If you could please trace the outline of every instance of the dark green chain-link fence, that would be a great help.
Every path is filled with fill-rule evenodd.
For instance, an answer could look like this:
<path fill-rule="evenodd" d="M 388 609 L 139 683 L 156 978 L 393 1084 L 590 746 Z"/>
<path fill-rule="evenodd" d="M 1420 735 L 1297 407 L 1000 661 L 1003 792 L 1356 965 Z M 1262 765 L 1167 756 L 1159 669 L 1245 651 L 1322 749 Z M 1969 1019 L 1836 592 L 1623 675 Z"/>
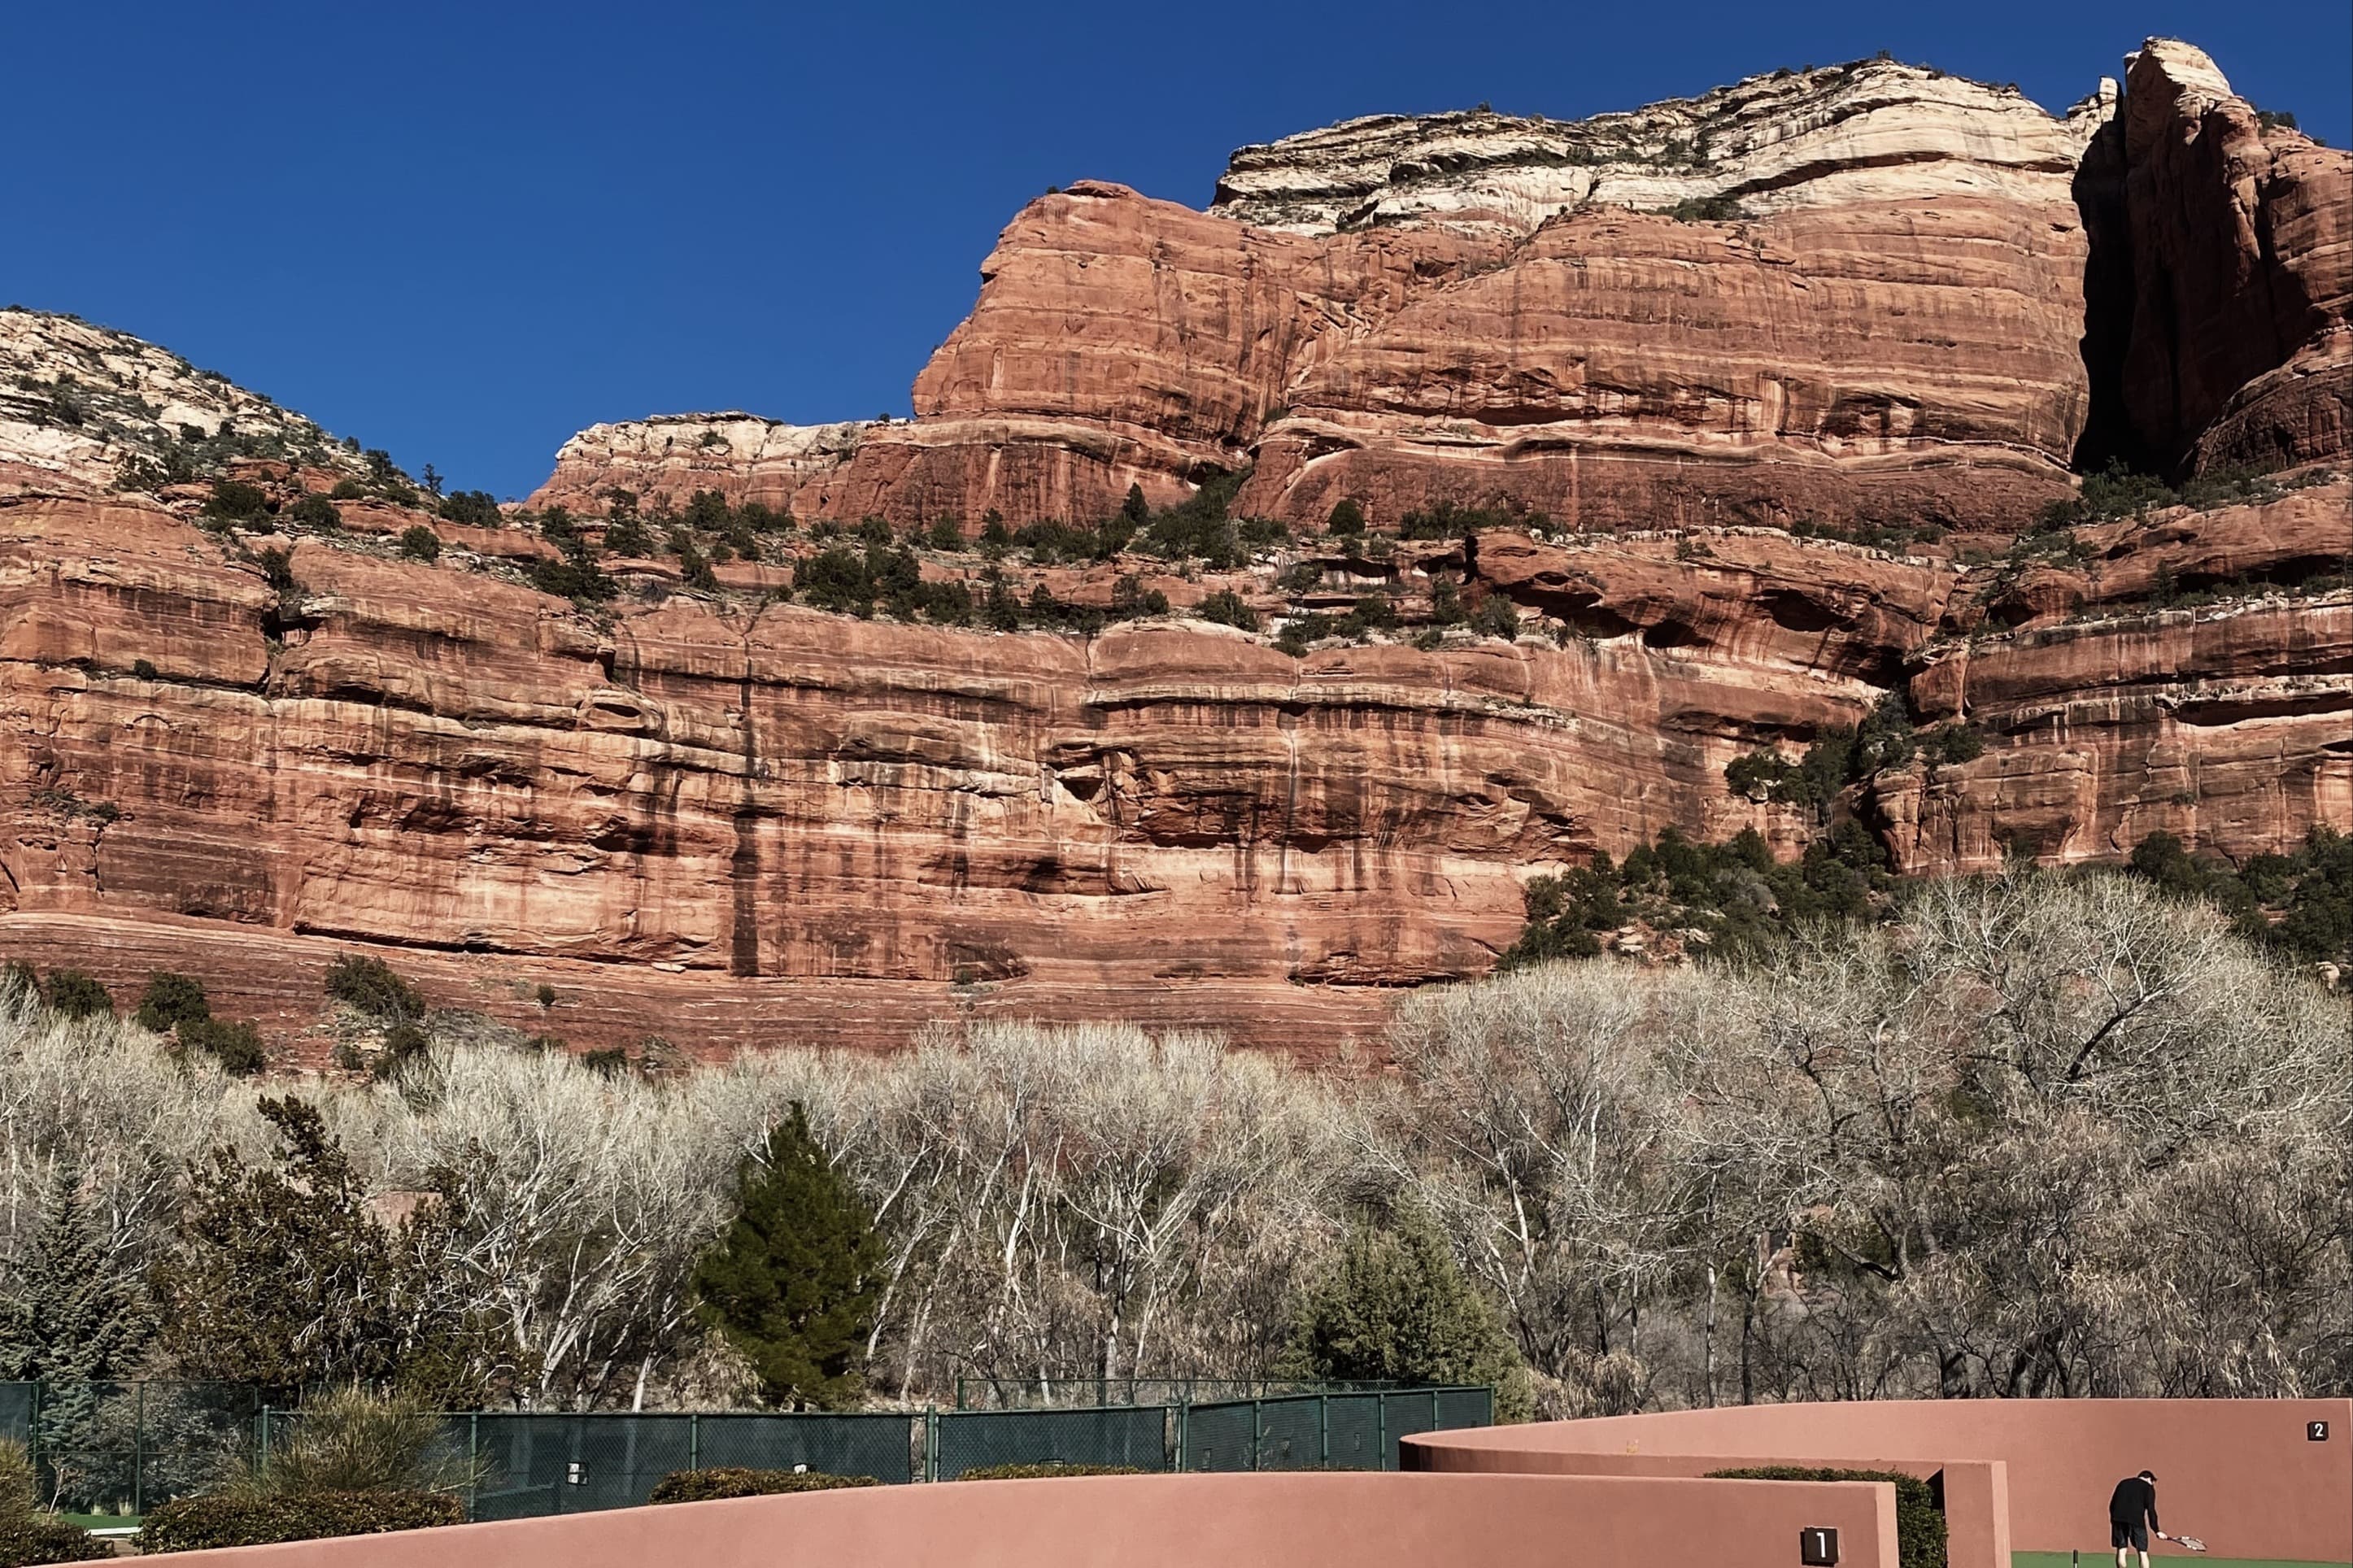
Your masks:
<path fill-rule="evenodd" d="M 927 1418 L 930 1428 L 928 1479 L 951 1480 L 974 1468 L 1017 1463 L 1129 1467 L 1153 1472 L 1171 1468 L 1172 1408 L 1163 1405 L 939 1413 Z"/>
<path fill-rule="evenodd" d="M 25 1446 L 44 1499 L 77 1513 L 140 1513 L 147 1502 L 209 1489 L 227 1479 L 252 1452 L 265 1395 L 253 1385 L 218 1383 L 94 1382 L 46 1384 L 0 1382 L 0 1440 Z"/>
<path fill-rule="evenodd" d="M 955 1410 L 1020 1409 L 1060 1406 L 1173 1405 L 1319 1393 L 1360 1393 L 1396 1388 L 1394 1383 L 1290 1379 L 1227 1379 L 1205 1377 L 1103 1377 L 1082 1373 L 1012 1378 L 965 1376 L 955 1380 Z"/>
<path fill-rule="evenodd" d="M 1398 1468 L 1399 1438 L 1433 1429 L 1493 1425 L 1493 1391 L 1487 1387 L 1392 1390 L 1378 1393 L 1312 1394 L 1206 1403 L 1181 1407 L 1177 1468 L 1192 1471 L 1322 1468 Z"/>
<path fill-rule="evenodd" d="M 1493 1391 L 1482 1388 L 1409 1389 L 1344 1387 L 1339 1392 L 1288 1393 L 1228 1399 L 898 1414 L 457 1413 L 441 1418 L 451 1458 L 464 1458 L 471 1518 L 501 1520 L 637 1505 L 670 1472 L 734 1466 L 867 1476 L 884 1482 L 955 1479 L 974 1468 L 1008 1464 L 1117 1465 L 1148 1471 L 1397 1468 L 1399 1437 L 1440 1427 L 1491 1425 Z M 137 1514 L 155 1500 L 207 1489 L 282 1447 L 302 1419 L 243 1384 L 157 1383 L 0 1384 L 0 1439 L 26 1446 L 46 1496 L 72 1512 Z"/>

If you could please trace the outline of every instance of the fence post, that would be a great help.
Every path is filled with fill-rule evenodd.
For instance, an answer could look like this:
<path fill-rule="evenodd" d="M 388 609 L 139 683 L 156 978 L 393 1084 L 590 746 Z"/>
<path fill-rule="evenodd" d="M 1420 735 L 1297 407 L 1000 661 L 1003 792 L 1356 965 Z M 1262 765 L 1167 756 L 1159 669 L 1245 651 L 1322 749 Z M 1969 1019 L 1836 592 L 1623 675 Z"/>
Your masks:
<path fill-rule="evenodd" d="M 468 1417 L 468 1516 L 470 1521 L 479 1516 L 479 1486 L 480 1476 L 479 1455 L 479 1412 L 470 1412 Z"/>
<path fill-rule="evenodd" d="M 1319 1467 L 1329 1468 L 1328 1394 L 1319 1394 Z"/>
<path fill-rule="evenodd" d="M 1252 1468 L 1254 1472 L 1261 1468 L 1261 1453 L 1263 1443 L 1262 1401 L 1254 1397 L 1252 1401 L 1253 1426 L 1253 1439 L 1251 1447 Z"/>
<path fill-rule="evenodd" d="M 927 1406 L 924 1418 L 923 1432 L 924 1459 L 923 1468 L 923 1478 L 926 1482 L 938 1479 L 938 1415 L 935 1406 Z"/>
<path fill-rule="evenodd" d="M 1175 1405 L 1176 1462 L 1174 1468 L 1177 1473 L 1189 1471 L 1188 1430 L 1189 1401 Z"/>
<path fill-rule="evenodd" d="M 1377 1442 L 1378 1468 L 1385 1471 L 1392 1468 L 1386 1432 L 1386 1416 L 1388 1394 L 1376 1394 L 1377 1423 Z"/>
<path fill-rule="evenodd" d="M 688 1470 L 692 1471 L 700 1469 L 699 1423 L 699 1412 L 689 1412 L 689 1438 Z"/>
<path fill-rule="evenodd" d="M 258 1419 L 259 1441 L 258 1469 L 264 1478 L 268 1475 L 270 1435 L 269 1430 L 270 1406 L 266 1400 L 262 1403 Z"/>
<path fill-rule="evenodd" d="M 143 1421 L 145 1380 L 135 1383 L 133 1474 L 132 1479 L 132 1516 L 143 1517 Z"/>

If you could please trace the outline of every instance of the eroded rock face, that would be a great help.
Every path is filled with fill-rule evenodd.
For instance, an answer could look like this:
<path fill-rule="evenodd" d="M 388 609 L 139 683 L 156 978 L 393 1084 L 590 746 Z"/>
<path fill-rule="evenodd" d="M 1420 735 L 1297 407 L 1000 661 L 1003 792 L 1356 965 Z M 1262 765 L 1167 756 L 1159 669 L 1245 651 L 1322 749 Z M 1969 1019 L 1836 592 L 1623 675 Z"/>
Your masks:
<path fill-rule="evenodd" d="M 820 511 L 823 488 L 880 422 L 851 422 L 801 426 L 733 412 L 657 416 L 643 420 L 596 425 L 574 436 L 558 451 L 554 472 L 525 502 L 538 509 L 559 504 L 576 512 L 603 513 L 610 505 L 609 490 L 628 489 L 649 506 L 660 500 L 681 508 L 697 490 L 716 490 L 732 504 L 751 501 L 813 516 Z"/>
<path fill-rule="evenodd" d="M 2135 307 L 2121 385 L 2134 429 L 2149 458 L 2167 467 L 2285 468 L 2353 449 L 2353 153 L 2320 147 L 2295 131 L 2264 124 L 2203 52 L 2176 40 L 2151 39 L 2131 61 L 2121 121 Z"/>
<path fill-rule="evenodd" d="M 2353 830 L 2353 489 L 2309 465 L 2345 449 L 2347 163 L 2257 120 L 2194 50 L 2152 42 L 2126 84 L 2058 119 L 2010 94 L 1887 62 L 1789 77 L 1571 127 L 1482 114 L 1359 121 L 1240 153 L 1208 214 L 1091 181 L 1029 204 L 999 237 L 976 309 L 920 375 L 914 420 L 793 427 L 740 414 L 664 417 L 584 431 L 533 502 L 596 514 L 616 487 L 677 507 L 698 489 L 817 519 L 1087 520 L 1251 465 L 1235 510 L 1314 525 L 1345 496 L 1384 528 L 1435 500 L 1544 512 L 1543 523 L 1344 542 L 1310 528 L 1218 574 L 1137 555 L 1084 564 L 1007 562 L 1011 591 L 1104 610 L 1156 593 L 1175 610 L 1081 637 L 857 619 L 767 601 L 818 542 L 777 531 L 690 593 L 683 561 L 605 562 L 624 593 L 593 615 L 532 589 L 522 568 L 558 549 L 529 527 L 459 529 L 384 496 L 347 504 L 340 533 L 237 537 L 193 526 L 202 486 L 110 496 L 122 462 L 167 457 L 183 405 L 283 460 L 237 470 L 286 492 L 323 487 L 353 459 L 301 422 L 145 346 L 0 315 L 33 388 L 0 392 L 0 951 L 135 987 L 159 966 L 203 974 L 223 1011 L 301 1036 L 332 954 L 354 943 L 388 954 L 434 997 L 594 1046 L 661 1036 L 707 1054 L 786 1040 L 891 1047 L 937 1017 L 1145 1017 L 1304 1051 L 1377 1031 L 1398 988 L 1483 971 L 1520 928 L 1522 880 L 1678 828 L 1713 839 L 1751 826 L 1796 854 L 1819 825 L 1727 791 L 1725 765 L 1760 745 L 1800 746 L 1903 689 L 1923 723 L 1967 721 L 1988 742 L 1975 761 L 1883 773 L 1847 800 L 1907 873 L 1984 869 L 2020 842 L 2052 862 L 2114 859 L 2157 828 L 2233 858 L 2291 847 L 2316 822 Z M 2242 504 L 2026 533 L 2086 442 L 2303 473 Z M 1267 625 L 1383 593 L 1408 618 L 1394 633 L 1305 651 L 1186 616 L 1213 592 L 1236 595 Z M 56 378 L 93 356 L 110 377 L 96 436 L 58 416 Z M 1530 618 L 1517 641 L 1443 626 L 1440 583 L 1464 610 L 1502 596 Z M 991 565 L 924 537 L 921 576 L 982 587 Z M 438 564 L 399 560 L 388 540 L 424 524 L 442 542 Z"/>
<path fill-rule="evenodd" d="M 1213 209 L 1261 226 L 1318 234 L 1370 224 L 1426 221 L 1526 234 L 1565 212 L 1599 204 L 1651 212 L 1689 202 L 1737 202 L 1756 211 L 1963 195 L 2042 205 L 2066 199 L 2071 171 L 2114 96 L 2112 84 L 2060 120 L 2016 92 L 1885 59 L 1819 69 L 1761 75 L 1704 95 L 1570 122 L 1478 111 L 1420 116 L 1375 115 L 1237 151 L 1219 184 Z"/>
<path fill-rule="evenodd" d="M 2087 387 L 2079 353 L 2084 243 L 2073 207 L 1951 196 L 1905 204 L 1799 209 L 1753 223 L 1691 223 L 1605 207 L 1547 225 L 1515 249 L 1510 265 L 1433 293 L 1339 344 L 1291 391 L 1291 413 L 1263 435 L 1244 510 L 1319 520 L 1344 495 L 1388 519 L 1440 498 L 1471 505 L 1505 497 L 1576 526 L 1614 528 L 1753 522 L 1928 521 L 1963 528 L 2010 528 L 2069 489 L 2064 463 L 2082 427 Z"/>
<path fill-rule="evenodd" d="M 1030 203 L 985 261 L 979 302 L 916 379 L 914 423 L 873 428 L 800 509 L 807 515 L 1089 520 L 1115 509 L 1133 484 L 1157 504 L 1181 499 L 1208 473 L 1258 465 L 1240 504 L 1255 514 L 1316 521 L 1345 494 L 1390 516 L 1435 500 L 1514 500 L 1578 526 L 1934 518 L 1971 526 L 2013 521 L 2063 490 L 2088 393 L 2080 354 L 2084 242 L 2068 186 L 2078 156 L 2114 95 L 2061 120 L 2011 92 L 1888 61 L 1753 80 L 1706 97 L 1571 124 L 1480 114 L 1365 120 L 1237 153 L 1208 214 L 1093 181 Z M 594 493 L 603 439 L 575 438 L 543 499 Z M 734 443 L 711 443 L 713 476 Z"/>
<path fill-rule="evenodd" d="M 623 602 L 602 622 L 485 565 L 453 530 L 438 564 L 400 560 L 362 533 L 238 542 L 139 499 L 18 498 L 0 510 L 0 943 L 12 957 L 82 966 L 132 992 L 158 966 L 202 973 L 223 1008 L 302 1040 L 327 961 L 353 944 L 388 955 L 441 1004 L 475 1006 L 585 1047 L 663 1037 L 707 1055 L 787 1039 L 888 1047 L 927 1018 L 1135 1016 L 1222 1028 L 1249 1044 L 1315 1051 L 1377 1030 L 1398 987 L 1482 972 L 1519 929 L 1521 879 L 1679 827 L 1716 838 L 1751 825 L 1795 853 L 1810 820 L 1731 795 L 1722 770 L 1757 744 L 1801 744 L 1907 679 L 1924 718 L 1966 715 L 1991 742 L 1971 764 L 1884 776 L 1858 805 L 1909 871 L 1978 868 L 2023 834 L 2053 860 L 2110 858 L 2158 826 L 2236 855 L 2292 845 L 2314 821 L 2353 822 L 2353 603 L 2342 591 L 2162 612 L 2094 602 L 2165 561 L 2178 582 L 2300 571 L 2288 541 L 2348 493 L 2342 480 L 2256 506 L 2116 526 L 2100 573 L 2005 629 L 1983 611 L 2001 572 L 1748 528 L 1545 540 L 1506 530 L 1402 549 L 1391 564 L 1408 581 L 1455 570 L 1561 628 L 1554 637 L 1322 646 L 1296 659 L 1259 637 L 1172 616 L 1082 638 L 869 622 L 723 593 Z M 273 591 L 257 557 L 290 546 L 294 588 Z M 1131 562 L 1058 577 L 1082 601 Z M 543 981 L 564 998 L 551 1016 L 532 997 Z M 1209 586 L 1161 577 L 1174 599 Z"/>
<path fill-rule="evenodd" d="M 235 454 L 287 459 L 352 475 L 365 470 L 360 454 L 336 443 L 314 423 L 150 342 L 69 316 L 11 308 L 0 309 L 0 496 L 26 490 L 105 493 L 125 478 L 125 464 L 160 465 L 186 447 L 219 447 Z"/>

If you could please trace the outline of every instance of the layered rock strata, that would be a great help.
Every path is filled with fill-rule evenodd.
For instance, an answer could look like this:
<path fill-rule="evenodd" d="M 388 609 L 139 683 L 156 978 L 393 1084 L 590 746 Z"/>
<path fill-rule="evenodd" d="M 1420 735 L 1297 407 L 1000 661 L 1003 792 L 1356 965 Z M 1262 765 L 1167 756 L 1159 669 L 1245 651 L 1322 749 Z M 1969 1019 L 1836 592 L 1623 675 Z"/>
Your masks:
<path fill-rule="evenodd" d="M 2327 148 L 2258 114 L 2201 52 L 2176 41 L 2153 39 L 2131 60 L 2124 111 L 2112 134 L 2122 142 L 2134 306 L 2120 381 L 2126 411 L 2145 458 L 2165 468 L 2287 468 L 2353 450 L 2353 152 Z"/>
<path fill-rule="evenodd" d="M 212 534 L 143 500 L 23 499 L 0 506 L 0 948 L 40 963 L 75 963 L 134 991 L 151 967 L 195 969 L 234 1007 L 295 1035 L 317 1012 L 317 974 L 336 950 L 386 952 L 433 994 L 591 1046 L 659 1035 L 707 1054 L 787 1038 L 887 1047 L 925 1018 L 1149 1016 L 1303 1051 L 1376 1030 L 1395 988 L 1482 972 L 1518 930 L 1521 879 L 1677 827 L 1715 837 L 1752 825 L 1794 853 L 1811 821 L 1731 795 L 1722 769 L 1757 744 L 1799 745 L 1905 682 L 1926 719 L 1965 716 L 1992 742 L 1972 763 L 1885 776 L 1854 803 L 1911 872 L 1981 868 L 2022 835 L 2053 860 L 2112 858 L 2156 826 L 2235 855 L 2291 846 L 2313 822 L 2353 822 L 2353 594 L 2313 592 L 2306 529 L 2349 499 L 2344 480 L 2219 513 L 2174 512 L 2084 533 L 2096 563 L 2024 574 L 1746 528 L 1577 539 L 1502 531 L 1398 552 L 1399 589 L 1456 572 L 1543 619 L 1548 637 L 1321 646 L 1297 660 L 1260 638 L 1172 616 L 1082 638 L 860 621 L 722 592 L 632 601 L 598 618 L 522 585 L 453 529 L 438 564 L 400 560 L 356 535 L 289 540 L 292 589 L 269 587 L 255 541 Z M 2129 598 L 2163 566 L 2168 582 L 2241 584 L 2229 603 L 2170 612 Z M 1131 563 L 1067 574 L 1074 595 Z M 552 1018 L 531 997 L 543 982 L 565 998 Z"/>
<path fill-rule="evenodd" d="M 0 495 L 33 490 L 108 491 L 123 476 L 126 464 L 164 465 L 187 452 L 294 458 L 325 469 L 357 475 L 365 469 L 358 450 L 335 442 L 315 423 L 153 343 L 69 316 L 13 308 L 0 309 Z"/>

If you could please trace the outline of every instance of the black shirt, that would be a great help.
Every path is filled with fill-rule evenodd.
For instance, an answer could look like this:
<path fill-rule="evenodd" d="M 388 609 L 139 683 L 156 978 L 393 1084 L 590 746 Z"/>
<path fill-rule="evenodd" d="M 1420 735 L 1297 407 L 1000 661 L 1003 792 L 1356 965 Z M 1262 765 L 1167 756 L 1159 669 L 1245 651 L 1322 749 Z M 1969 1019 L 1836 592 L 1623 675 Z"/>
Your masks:
<path fill-rule="evenodd" d="M 2129 1525 L 2138 1523 L 2145 1512 L 2150 1530 L 2158 1529 L 2154 1484 L 2137 1476 L 2119 1481 L 2112 1495 L 2109 1510 L 2112 1522 Z"/>

